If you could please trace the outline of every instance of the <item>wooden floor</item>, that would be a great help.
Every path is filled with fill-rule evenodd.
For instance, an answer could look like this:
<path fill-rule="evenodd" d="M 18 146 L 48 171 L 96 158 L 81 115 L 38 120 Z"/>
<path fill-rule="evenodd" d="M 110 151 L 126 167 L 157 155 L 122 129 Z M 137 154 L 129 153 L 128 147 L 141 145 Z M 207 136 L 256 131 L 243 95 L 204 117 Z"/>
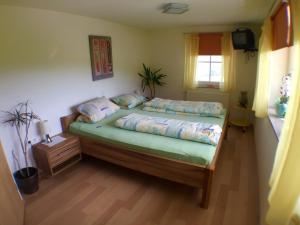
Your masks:
<path fill-rule="evenodd" d="M 213 186 L 210 204 L 207 210 L 197 207 L 197 192 L 194 188 L 153 177 L 112 165 L 99 160 L 87 159 L 53 178 L 41 180 L 40 189 L 36 194 L 26 197 L 26 204 L 25 225 L 32 225 L 149 225 L 258 225 L 258 202 L 256 161 L 252 129 L 244 133 L 233 127 L 229 129 L 228 138 L 224 143 L 213 182 Z"/>

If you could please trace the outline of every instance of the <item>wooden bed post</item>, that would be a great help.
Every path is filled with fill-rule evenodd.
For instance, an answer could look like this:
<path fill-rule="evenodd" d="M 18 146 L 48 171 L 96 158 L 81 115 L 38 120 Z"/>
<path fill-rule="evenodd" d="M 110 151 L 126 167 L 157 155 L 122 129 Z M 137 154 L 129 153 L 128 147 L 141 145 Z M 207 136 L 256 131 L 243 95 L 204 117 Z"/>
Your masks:
<path fill-rule="evenodd" d="M 225 128 L 225 129 L 224 133 L 225 131 L 224 138 L 226 141 L 228 138 L 228 134 L 229 126 L 231 125 L 227 125 Z"/>
<path fill-rule="evenodd" d="M 68 133 L 69 131 L 69 127 L 72 122 L 74 122 L 76 118 L 79 114 L 80 113 L 73 113 L 73 114 L 63 117 L 62 116 L 60 120 L 61 122 L 62 130 L 64 133 Z"/>
<path fill-rule="evenodd" d="M 207 209 L 209 204 L 210 194 L 212 185 L 213 171 L 211 170 L 207 170 L 205 176 L 205 182 L 203 182 L 202 192 L 200 206 L 203 208 Z"/>
<path fill-rule="evenodd" d="M 223 126 L 223 129 L 225 129 L 224 134 L 224 139 L 227 140 L 228 136 L 228 131 L 230 127 L 230 123 L 228 122 L 230 114 L 230 113 L 229 111 L 226 117 L 224 125 L 225 123 L 225 126 Z"/>

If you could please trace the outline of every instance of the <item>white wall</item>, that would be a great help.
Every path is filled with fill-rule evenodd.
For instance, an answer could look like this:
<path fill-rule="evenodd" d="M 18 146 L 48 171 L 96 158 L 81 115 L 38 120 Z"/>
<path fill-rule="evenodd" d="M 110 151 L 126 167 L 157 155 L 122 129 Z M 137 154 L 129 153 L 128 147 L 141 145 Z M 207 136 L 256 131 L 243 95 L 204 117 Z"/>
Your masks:
<path fill-rule="evenodd" d="M 267 200 L 269 192 L 269 177 L 270 177 L 276 152 L 278 141 L 277 137 L 274 131 L 270 122 L 269 118 L 262 119 L 255 119 L 254 127 L 255 129 L 255 140 L 257 159 L 258 170 L 259 186 L 260 222 L 261 225 L 265 225 L 265 216 L 268 208 L 268 204 Z"/>
<path fill-rule="evenodd" d="M 24 8 L 0 6 L 0 26 L 1 30 L 0 41 L 0 110 L 7 110 L 19 102 L 29 99 L 35 112 L 43 118 L 49 120 L 54 134 L 59 133 L 61 129 L 59 118 L 70 113 L 70 107 L 89 99 L 99 96 L 105 95 L 109 97 L 114 95 L 139 89 L 140 81 L 137 75 L 143 62 L 148 63 L 148 35 L 145 31 L 131 27 L 96 19 L 52 11 Z M 111 36 L 113 57 L 114 77 L 94 82 L 92 82 L 88 38 L 89 34 Z M 15 134 L 10 128 L 0 125 L 0 136 L 13 170 L 15 169 L 10 150 L 19 145 L 14 138 Z M 39 136 L 33 126 L 31 138 L 37 141 Z"/>
<path fill-rule="evenodd" d="M 162 71 L 168 75 L 166 81 L 168 86 L 158 88 L 157 95 L 162 97 L 178 99 L 183 99 L 184 97 L 183 81 L 184 65 L 184 33 L 197 32 L 215 32 L 234 31 L 238 26 L 201 26 L 199 27 L 190 27 L 173 29 L 155 30 L 150 34 L 151 48 L 150 54 L 151 64 L 156 67 L 162 68 Z M 249 92 L 250 105 L 252 103 L 255 85 L 256 74 L 257 54 L 254 57 L 247 60 L 247 55 L 242 52 L 244 51 L 237 51 L 237 83 L 238 85 L 236 93 L 232 96 L 233 105 L 237 102 L 241 89 Z M 253 26 L 246 26 L 251 27 L 257 34 L 260 31 L 259 26 Z"/>

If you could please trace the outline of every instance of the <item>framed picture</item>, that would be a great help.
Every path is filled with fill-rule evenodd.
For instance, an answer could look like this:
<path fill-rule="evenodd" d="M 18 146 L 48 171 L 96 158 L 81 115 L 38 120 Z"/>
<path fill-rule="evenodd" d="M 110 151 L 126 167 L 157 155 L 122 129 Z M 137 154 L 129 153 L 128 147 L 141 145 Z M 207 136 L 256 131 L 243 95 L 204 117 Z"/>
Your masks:
<path fill-rule="evenodd" d="M 111 77 L 113 77 L 113 72 L 112 53 L 111 38 L 106 36 L 96 36 L 90 35 L 89 38 L 90 54 L 91 60 L 91 64 L 93 81 L 94 81 Z"/>

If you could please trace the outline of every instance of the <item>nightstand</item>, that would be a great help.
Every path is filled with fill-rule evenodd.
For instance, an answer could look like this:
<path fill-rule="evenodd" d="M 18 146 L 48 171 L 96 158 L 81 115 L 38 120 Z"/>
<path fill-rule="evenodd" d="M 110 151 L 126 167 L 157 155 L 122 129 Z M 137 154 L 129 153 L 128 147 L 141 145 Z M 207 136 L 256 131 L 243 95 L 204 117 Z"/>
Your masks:
<path fill-rule="evenodd" d="M 65 139 L 65 140 L 52 146 L 48 146 L 47 144 L 41 142 L 33 146 L 33 154 L 35 158 L 38 168 L 43 171 L 45 175 L 52 176 L 57 174 L 69 167 L 80 161 L 82 157 L 81 152 L 80 142 L 78 137 L 70 134 L 62 133 L 54 137 L 60 136 Z"/>

